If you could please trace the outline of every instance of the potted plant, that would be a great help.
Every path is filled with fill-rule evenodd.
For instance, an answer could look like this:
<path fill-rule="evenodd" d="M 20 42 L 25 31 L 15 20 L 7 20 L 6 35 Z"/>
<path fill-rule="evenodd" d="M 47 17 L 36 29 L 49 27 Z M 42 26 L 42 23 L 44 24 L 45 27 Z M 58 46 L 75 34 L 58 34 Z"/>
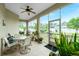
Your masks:
<path fill-rule="evenodd" d="M 35 37 L 35 41 L 39 42 L 37 43 L 42 43 L 43 38 L 39 36 L 39 35 L 38 31 L 35 31 L 34 34 Z"/>

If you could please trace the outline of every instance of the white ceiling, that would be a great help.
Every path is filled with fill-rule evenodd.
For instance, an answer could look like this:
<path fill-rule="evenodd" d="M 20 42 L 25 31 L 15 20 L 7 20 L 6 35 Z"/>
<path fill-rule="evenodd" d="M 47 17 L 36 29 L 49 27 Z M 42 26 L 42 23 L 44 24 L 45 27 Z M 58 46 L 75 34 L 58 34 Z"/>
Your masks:
<path fill-rule="evenodd" d="M 24 19 L 28 20 L 29 19 L 40 13 L 51 6 L 55 4 L 56 3 L 5 3 L 5 7 L 16 14 L 20 16 L 19 17 L 20 19 Z M 34 9 L 33 11 L 35 11 L 37 13 L 35 14 L 30 13 L 32 14 L 29 16 L 28 15 L 25 11 L 25 13 L 21 13 L 23 10 L 20 8 L 25 8 L 26 5 L 27 7 L 27 5 Z"/>

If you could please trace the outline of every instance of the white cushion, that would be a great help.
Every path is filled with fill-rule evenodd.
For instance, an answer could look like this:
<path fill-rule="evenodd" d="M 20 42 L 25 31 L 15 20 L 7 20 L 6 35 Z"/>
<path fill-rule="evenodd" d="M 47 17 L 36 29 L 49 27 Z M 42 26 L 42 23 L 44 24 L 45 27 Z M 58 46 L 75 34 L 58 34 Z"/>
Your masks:
<path fill-rule="evenodd" d="M 9 40 L 8 42 L 7 38 L 3 38 L 9 48 L 10 47 L 16 45 L 18 43 L 16 41 L 10 44 L 9 45 Z"/>

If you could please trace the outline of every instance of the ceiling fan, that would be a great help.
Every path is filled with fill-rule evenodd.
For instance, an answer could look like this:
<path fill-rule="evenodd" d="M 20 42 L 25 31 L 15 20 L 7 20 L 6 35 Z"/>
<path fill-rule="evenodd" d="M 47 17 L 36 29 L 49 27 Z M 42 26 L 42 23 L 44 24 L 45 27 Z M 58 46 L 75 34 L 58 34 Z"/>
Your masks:
<path fill-rule="evenodd" d="M 25 10 L 20 13 L 22 13 L 27 12 L 30 17 L 30 13 L 37 14 L 33 11 L 32 10 L 34 9 L 29 6 L 26 6 L 26 8 L 21 8 L 21 9 Z"/>

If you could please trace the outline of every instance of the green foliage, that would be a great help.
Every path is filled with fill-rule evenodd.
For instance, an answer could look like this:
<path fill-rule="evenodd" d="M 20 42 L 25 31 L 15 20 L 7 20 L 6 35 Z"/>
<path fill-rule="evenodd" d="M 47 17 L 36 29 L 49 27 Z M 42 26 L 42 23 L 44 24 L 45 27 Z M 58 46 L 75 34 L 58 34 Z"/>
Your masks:
<path fill-rule="evenodd" d="M 79 43 L 75 40 L 77 40 L 76 37 L 77 35 L 75 33 L 73 40 L 72 39 L 68 39 L 66 35 L 62 34 L 60 35 L 60 39 L 55 38 L 55 42 L 57 47 L 59 50 L 59 54 L 62 56 L 67 56 L 76 55 L 78 54 L 79 56 L 79 53 L 77 51 L 79 51 Z M 69 42 L 67 41 L 70 40 Z M 77 52 L 77 54 L 75 53 Z M 59 40 L 59 41 L 58 42 L 58 40 Z"/>
<path fill-rule="evenodd" d="M 37 25 L 38 24 L 34 23 L 34 29 L 37 29 Z"/>
<path fill-rule="evenodd" d="M 79 17 L 77 18 L 72 18 L 67 24 L 68 27 L 74 29 L 78 29 L 79 27 Z"/>
<path fill-rule="evenodd" d="M 37 23 L 33 23 L 33 25 L 30 25 L 29 28 L 33 29 L 37 29 Z"/>
<path fill-rule="evenodd" d="M 19 29 L 23 29 L 24 32 L 26 28 L 22 23 L 20 26 L 19 24 Z"/>
<path fill-rule="evenodd" d="M 48 32 L 48 24 L 40 24 L 40 31 L 46 33 L 44 32 Z"/>
<path fill-rule="evenodd" d="M 40 24 L 40 31 L 46 33 L 44 32 L 48 32 L 48 24 Z M 34 25 L 29 26 L 29 28 L 33 29 L 37 29 L 37 23 L 32 24 Z"/>

